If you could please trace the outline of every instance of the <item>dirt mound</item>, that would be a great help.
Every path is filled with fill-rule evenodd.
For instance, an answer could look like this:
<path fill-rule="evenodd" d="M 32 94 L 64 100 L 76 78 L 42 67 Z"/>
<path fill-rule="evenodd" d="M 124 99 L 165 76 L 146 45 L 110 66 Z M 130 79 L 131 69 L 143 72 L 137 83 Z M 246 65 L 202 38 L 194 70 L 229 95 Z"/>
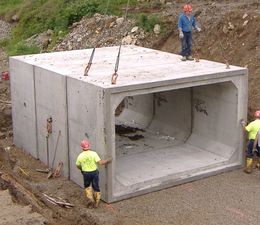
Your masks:
<path fill-rule="evenodd" d="M 46 224 L 46 221 L 40 214 L 33 212 L 31 206 L 23 206 L 16 204 L 12 201 L 12 198 L 8 190 L 4 191 L 0 191 L 0 202 L 5 204 L 1 204 L 0 211 L 0 224 L 10 225 L 14 224 L 19 225 L 29 224 L 34 225 L 41 225 Z"/>

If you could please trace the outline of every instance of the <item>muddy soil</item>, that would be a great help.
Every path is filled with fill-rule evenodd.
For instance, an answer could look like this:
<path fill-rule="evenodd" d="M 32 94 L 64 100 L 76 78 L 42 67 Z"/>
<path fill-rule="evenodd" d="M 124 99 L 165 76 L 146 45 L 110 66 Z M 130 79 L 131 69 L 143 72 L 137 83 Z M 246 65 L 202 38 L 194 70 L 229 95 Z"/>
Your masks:
<path fill-rule="evenodd" d="M 12 129 L 9 81 L 0 81 L 0 175 L 5 174 L 11 177 L 26 190 L 31 199 L 36 199 L 32 202 L 28 200 L 28 196 L 12 185 L 0 178 L 0 187 L 4 190 L 9 189 L 14 201 L 14 205 L 9 200 L 3 200 L 13 207 L 21 207 L 19 214 L 20 221 L 26 221 L 27 215 L 30 221 L 23 224 L 40 224 L 44 221 L 48 225 L 90 224 L 148 225 L 152 224 L 159 225 L 180 225 L 185 224 L 198 225 L 205 224 L 209 225 L 230 224 L 234 225 L 247 224 L 258 225 L 260 220 L 259 213 L 260 191 L 260 171 L 255 170 L 251 176 L 245 174 L 240 170 L 216 176 L 191 183 L 111 204 L 102 203 L 98 209 L 87 209 L 83 190 L 75 184 L 63 177 L 48 179 L 46 174 L 35 171 L 38 169 L 47 169 L 46 165 L 35 159 L 12 144 Z M 199 52 L 200 58 L 224 62 L 228 60 L 229 64 L 248 67 L 249 73 L 249 119 L 254 111 L 260 107 L 260 95 L 258 91 L 260 84 L 259 76 L 260 72 L 260 5 L 259 1 L 248 0 L 226 1 L 193 1 L 194 10 L 198 16 L 198 22 L 202 29 L 201 33 L 194 33 L 193 49 Z M 154 34 L 147 35 L 145 39 L 138 44 L 142 46 L 154 48 L 179 54 L 180 45 L 176 25 L 178 13 L 184 1 L 175 1 L 173 6 L 162 9 L 160 14 L 166 23 L 167 35 L 162 37 Z M 53 197 L 58 197 L 74 205 L 74 207 L 69 209 L 54 205 L 46 200 L 43 193 Z M 7 64 L 5 53 L 0 49 L 0 63 L 1 71 L 6 70 Z M 30 218 L 32 212 L 41 214 L 36 221 Z M 0 224 L 7 224 L 4 216 L 0 216 Z M 161 9 L 151 8 L 151 14 Z M 8 192 L 0 192 L 0 196 L 5 196 Z M 1 199 L 0 212 L 4 205 Z M 134 12 L 141 9 L 130 9 Z M 99 29 L 96 26 L 93 30 Z"/>

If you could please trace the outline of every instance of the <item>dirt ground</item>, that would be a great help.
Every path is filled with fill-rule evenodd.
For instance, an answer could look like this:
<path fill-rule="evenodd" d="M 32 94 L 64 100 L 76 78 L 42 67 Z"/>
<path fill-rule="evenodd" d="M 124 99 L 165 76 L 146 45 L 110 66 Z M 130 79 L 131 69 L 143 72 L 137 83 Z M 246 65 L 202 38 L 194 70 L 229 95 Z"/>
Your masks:
<path fill-rule="evenodd" d="M 199 225 L 203 224 L 212 225 L 229 224 L 233 225 L 247 224 L 258 225 L 260 220 L 259 204 L 260 200 L 260 171 L 255 170 L 252 175 L 246 175 L 240 170 L 222 174 L 201 180 L 126 200 L 111 204 L 102 203 L 98 209 L 87 209 L 82 189 L 72 182 L 63 177 L 47 179 L 47 175 L 36 171 L 36 169 L 46 169 L 46 165 L 28 155 L 12 144 L 12 128 L 9 81 L 1 80 L 0 86 L 0 189 L 9 190 L 15 205 L 11 202 L 7 192 L 0 191 L 0 224 L 43 224 L 56 225 L 60 224 L 67 225 L 74 224 L 91 225 L 95 224 L 114 225 L 187 225 Z M 235 1 L 225 0 L 221 1 L 193 1 L 193 6 L 198 16 L 198 22 L 202 29 L 201 33 L 194 33 L 193 49 L 198 51 L 201 58 L 223 62 L 227 59 L 230 64 L 247 67 L 249 71 L 249 103 L 248 110 L 250 119 L 253 112 L 260 107 L 260 95 L 258 91 L 260 84 L 260 2 L 256 0 L 239 0 Z M 162 19 L 167 23 L 167 35 L 162 37 L 154 34 L 147 35 L 145 39 L 140 41 L 139 45 L 158 49 L 169 52 L 178 53 L 180 48 L 180 44 L 176 27 L 178 13 L 184 1 L 175 1 L 174 6 L 157 10 L 161 10 Z M 49 196 L 62 199 L 74 205 L 74 208 L 65 208 L 49 203 L 43 193 Z M 1 58 L 0 71 L 7 70 L 7 64 L 2 60 L 7 58 L 1 48 L 0 53 Z M 9 212 L 15 209 L 21 214 L 15 213 L 16 217 L 4 211 Z M 10 210 L 9 206 L 14 208 Z"/>

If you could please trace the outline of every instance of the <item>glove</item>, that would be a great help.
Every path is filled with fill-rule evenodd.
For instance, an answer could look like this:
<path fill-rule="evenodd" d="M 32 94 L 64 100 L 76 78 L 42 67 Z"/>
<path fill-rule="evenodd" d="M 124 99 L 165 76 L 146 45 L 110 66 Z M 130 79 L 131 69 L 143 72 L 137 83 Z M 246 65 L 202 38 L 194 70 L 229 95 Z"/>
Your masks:
<path fill-rule="evenodd" d="M 240 122 L 242 126 L 245 126 L 246 124 L 246 122 L 242 119 Z"/>
<path fill-rule="evenodd" d="M 197 27 L 196 28 L 196 29 L 199 33 L 201 30 L 201 28 Z"/>
<path fill-rule="evenodd" d="M 184 36 L 183 32 L 180 32 L 179 34 L 179 38 L 182 39 Z"/>

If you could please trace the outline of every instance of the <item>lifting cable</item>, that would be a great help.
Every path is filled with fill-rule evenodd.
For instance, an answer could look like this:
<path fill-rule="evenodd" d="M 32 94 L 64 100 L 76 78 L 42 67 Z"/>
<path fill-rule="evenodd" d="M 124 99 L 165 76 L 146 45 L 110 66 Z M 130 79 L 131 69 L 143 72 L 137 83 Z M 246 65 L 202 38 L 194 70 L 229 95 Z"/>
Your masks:
<path fill-rule="evenodd" d="M 121 42 L 119 48 L 117 57 L 114 69 L 114 73 L 112 74 L 111 83 L 112 84 L 116 84 L 116 82 L 118 75 L 117 73 L 119 65 L 121 51 L 122 41 L 123 37 L 121 40 Z M 128 0 L 127 3 L 127 4 L 124 17 L 124 22 L 126 21 L 128 12 L 129 4 L 130 0 Z"/>
<path fill-rule="evenodd" d="M 193 42 L 195 48 L 194 52 L 194 56 L 195 62 L 199 62 L 200 60 L 198 49 L 198 46 L 194 39 L 195 38 L 192 38 L 192 42 Z"/>
<path fill-rule="evenodd" d="M 222 57 L 223 57 L 226 64 L 226 69 L 230 69 L 230 67 L 229 62 L 227 58 L 224 54 L 224 49 L 221 42 L 220 41 L 220 46 Z"/>
<path fill-rule="evenodd" d="M 92 52 L 88 63 L 84 71 L 84 76 L 88 76 L 88 73 L 91 67 L 95 52 L 96 46 L 94 46 Z M 107 0 L 106 8 L 105 10 L 105 14 L 103 15 L 107 15 L 108 8 L 110 3 L 110 0 Z M 97 43 L 101 40 L 102 36 L 102 35 L 98 38 Z"/>

